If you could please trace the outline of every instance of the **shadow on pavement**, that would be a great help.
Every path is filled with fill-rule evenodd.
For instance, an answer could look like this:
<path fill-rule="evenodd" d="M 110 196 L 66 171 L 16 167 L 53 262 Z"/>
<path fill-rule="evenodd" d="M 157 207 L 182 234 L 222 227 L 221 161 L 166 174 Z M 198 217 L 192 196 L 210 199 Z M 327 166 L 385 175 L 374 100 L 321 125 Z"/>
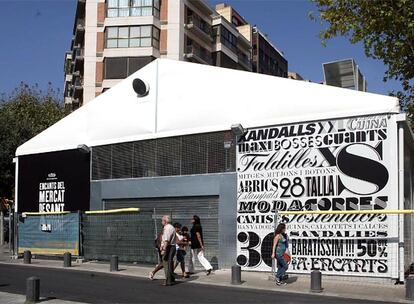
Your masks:
<path fill-rule="evenodd" d="M 289 277 L 286 281 L 287 284 L 295 283 L 298 279 L 298 277 Z"/>
<path fill-rule="evenodd" d="M 40 298 L 38 303 L 45 302 L 52 300 L 58 299 L 55 297 L 46 297 L 44 298 Z"/>

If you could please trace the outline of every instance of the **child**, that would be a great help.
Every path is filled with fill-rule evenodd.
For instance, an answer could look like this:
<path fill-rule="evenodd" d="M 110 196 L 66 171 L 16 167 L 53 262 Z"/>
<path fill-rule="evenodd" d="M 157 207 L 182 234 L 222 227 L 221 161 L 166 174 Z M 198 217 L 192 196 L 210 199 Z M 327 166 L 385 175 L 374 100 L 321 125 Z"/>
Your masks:
<path fill-rule="evenodd" d="M 185 234 L 183 230 L 181 230 L 181 224 L 175 222 L 174 226 L 176 230 L 177 243 L 176 247 L 177 251 L 176 258 L 176 263 L 174 269 L 180 264 L 182 272 L 182 277 L 184 278 L 188 278 L 188 274 L 185 271 L 185 262 L 186 248 L 188 244 L 188 238 Z M 184 227 L 182 228 L 186 228 L 188 235 L 188 228 Z"/>

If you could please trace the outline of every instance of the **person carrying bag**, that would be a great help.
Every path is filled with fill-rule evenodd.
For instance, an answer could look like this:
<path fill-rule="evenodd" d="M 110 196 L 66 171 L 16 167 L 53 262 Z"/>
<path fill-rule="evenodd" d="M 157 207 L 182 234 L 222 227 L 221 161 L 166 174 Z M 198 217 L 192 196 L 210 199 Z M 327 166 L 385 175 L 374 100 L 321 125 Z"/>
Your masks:
<path fill-rule="evenodd" d="M 288 263 L 290 262 L 291 258 L 288 248 L 287 242 L 286 226 L 284 223 L 280 223 L 276 229 L 272 247 L 272 258 L 276 260 L 277 266 L 277 271 L 275 277 L 276 285 L 281 286 L 286 284 L 286 272 L 288 268 Z"/>

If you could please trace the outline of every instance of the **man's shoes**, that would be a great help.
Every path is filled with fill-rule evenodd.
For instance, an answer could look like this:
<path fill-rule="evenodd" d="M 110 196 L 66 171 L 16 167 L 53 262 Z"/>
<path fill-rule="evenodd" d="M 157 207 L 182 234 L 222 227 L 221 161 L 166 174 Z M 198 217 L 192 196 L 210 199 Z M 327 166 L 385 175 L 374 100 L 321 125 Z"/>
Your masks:
<path fill-rule="evenodd" d="M 152 272 L 149 273 L 149 278 L 150 280 L 154 280 L 154 273 Z"/>
<path fill-rule="evenodd" d="M 281 280 L 277 278 L 276 279 L 276 285 L 279 286 L 283 286 L 288 284 L 286 282 Z"/>
<path fill-rule="evenodd" d="M 212 269 L 210 269 L 206 271 L 206 275 L 209 276 L 211 273 Z"/>

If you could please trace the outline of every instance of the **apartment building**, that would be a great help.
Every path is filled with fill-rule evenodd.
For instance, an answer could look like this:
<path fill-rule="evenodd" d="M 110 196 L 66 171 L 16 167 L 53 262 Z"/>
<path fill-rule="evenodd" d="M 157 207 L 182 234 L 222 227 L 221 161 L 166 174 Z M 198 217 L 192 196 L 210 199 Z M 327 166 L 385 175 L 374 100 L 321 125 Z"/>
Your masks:
<path fill-rule="evenodd" d="M 77 4 L 70 52 L 65 53 L 65 102 L 68 107 L 75 109 L 91 100 L 123 79 L 157 58 L 166 58 L 272 75 L 287 77 L 287 61 L 282 54 L 257 27 L 253 27 L 233 8 L 225 4 L 220 4 L 213 8 L 204 0 L 78 0 Z"/>
<path fill-rule="evenodd" d="M 354 59 L 345 59 L 324 63 L 322 64 L 324 77 L 324 84 L 339 87 L 351 89 L 361 91 L 367 92 L 367 82 L 365 77 L 362 73 L 359 67 L 356 63 Z"/>

